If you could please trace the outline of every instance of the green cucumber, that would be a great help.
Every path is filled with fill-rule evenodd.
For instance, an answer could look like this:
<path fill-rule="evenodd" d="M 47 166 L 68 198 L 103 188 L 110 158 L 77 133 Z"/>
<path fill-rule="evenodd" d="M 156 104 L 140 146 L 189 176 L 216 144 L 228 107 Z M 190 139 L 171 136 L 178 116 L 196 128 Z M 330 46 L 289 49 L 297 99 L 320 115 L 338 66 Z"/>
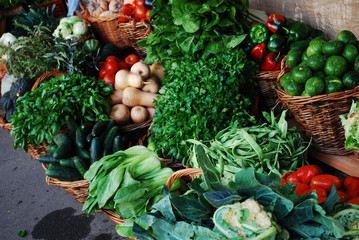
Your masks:
<path fill-rule="evenodd" d="M 99 141 L 103 143 L 105 140 L 105 139 L 109 132 L 112 128 L 112 127 L 116 126 L 116 121 L 112 119 L 111 118 L 106 126 L 105 130 L 101 133 L 99 137 Z"/>
<path fill-rule="evenodd" d="M 87 135 L 86 140 L 89 144 L 92 140 L 93 136 L 92 137 L 92 132 L 91 132 Z"/>
<path fill-rule="evenodd" d="M 82 123 L 80 127 L 84 133 L 86 135 L 90 133 L 94 125 L 93 123 Z"/>
<path fill-rule="evenodd" d="M 59 159 L 68 158 L 74 155 L 74 145 L 72 142 L 71 138 L 63 133 L 59 133 L 54 137 L 54 141 L 58 146 L 53 155 L 54 158 Z"/>
<path fill-rule="evenodd" d="M 77 147 L 82 148 L 88 147 L 88 142 L 87 142 L 85 133 L 82 128 L 77 128 L 76 131 L 76 143 Z"/>
<path fill-rule="evenodd" d="M 73 159 L 73 161 L 77 169 L 82 176 L 84 176 L 85 172 L 89 169 L 89 166 L 84 160 L 77 156 L 76 155 Z"/>
<path fill-rule="evenodd" d="M 56 151 L 57 147 L 57 145 L 53 144 L 51 144 L 47 146 L 46 150 L 51 154 L 52 154 Z"/>
<path fill-rule="evenodd" d="M 76 168 L 74 161 L 72 158 L 67 158 L 69 159 L 61 159 L 60 161 L 60 165 L 64 167 Z"/>
<path fill-rule="evenodd" d="M 109 119 L 105 120 L 103 120 L 96 123 L 92 129 L 92 131 L 91 132 L 93 137 L 97 137 L 101 135 L 100 134 L 104 131 L 106 127 L 109 122 Z"/>
<path fill-rule="evenodd" d="M 64 181 L 73 181 L 82 180 L 83 178 L 83 176 L 79 173 L 77 169 L 67 167 L 63 167 L 60 165 L 53 166 L 51 162 L 47 170 L 45 170 L 45 174 L 50 177 L 58 179 Z"/>
<path fill-rule="evenodd" d="M 129 146 L 129 145 L 128 141 L 126 137 L 122 135 L 118 135 L 114 138 L 113 143 L 113 153 L 114 153 L 118 151 L 127 149 Z"/>
<path fill-rule="evenodd" d="M 98 137 L 94 137 L 91 142 L 90 150 L 91 162 L 92 163 L 96 162 L 97 161 L 101 158 L 103 154 L 103 150 L 102 143 L 100 142 Z"/>
<path fill-rule="evenodd" d="M 43 155 L 38 158 L 38 161 L 42 163 L 59 163 L 60 161 L 60 160 L 55 158 L 50 154 L 45 154 L 47 155 Z"/>
<path fill-rule="evenodd" d="M 117 134 L 118 136 L 119 128 L 118 126 L 115 126 L 111 128 L 106 137 L 104 141 L 103 147 L 104 151 L 103 152 L 103 156 L 105 156 L 113 153 L 113 144 L 114 138 L 115 138 Z"/>
<path fill-rule="evenodd" d="M 82 159 L 89 160 L 91 159 L 90 151 L 87 149 L 85 149 L 77 148 L 77 156 L 81 157 Z"/>

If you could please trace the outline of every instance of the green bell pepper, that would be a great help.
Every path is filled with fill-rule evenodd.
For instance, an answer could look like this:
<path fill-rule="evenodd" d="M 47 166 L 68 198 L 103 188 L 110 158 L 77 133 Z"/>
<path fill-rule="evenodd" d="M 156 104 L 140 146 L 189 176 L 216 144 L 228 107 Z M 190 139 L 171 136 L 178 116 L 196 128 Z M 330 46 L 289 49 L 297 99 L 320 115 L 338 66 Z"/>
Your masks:
<path fill-rule="evenodd" d="M 251 41 L 255 44 L 267 43 L 269 36 L 269 31 L 265 25 L 261 23 L 257 23 L 251 27 L 250 34 Z"/>
<path fill-rule="evenodd" d="M 283 48 L 285 43 L 285 39 L 282 35 L 276 34 L 272 34 L 267 45 L 268 50 L 271 52 L 275 53 L 279 53 Z"/>
<path fill-rule="evenodd" d="M 296 23 L 290 27 L 289 32 L 288 42 L 290 43 L 301 40 L 305 39 L 308 35 L 309 33 L 309 29 L 308 25 L 303 22 L 298 22 Z"/>

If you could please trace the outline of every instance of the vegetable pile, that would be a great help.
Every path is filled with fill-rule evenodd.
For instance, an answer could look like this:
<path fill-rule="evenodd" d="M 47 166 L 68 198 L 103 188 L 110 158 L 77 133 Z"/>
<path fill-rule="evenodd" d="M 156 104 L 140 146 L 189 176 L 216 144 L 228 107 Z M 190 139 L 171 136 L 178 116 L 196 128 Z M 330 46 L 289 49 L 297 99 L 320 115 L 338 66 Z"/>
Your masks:
<path fill-rule="evenodd" d="M 188 141 L 197 144 L 201 144 L 210 157 L 210 159 L 217 167 L 222 175 L 224 174 L 226 178 L 231 178 L 236 172 L 246 168 L 251 167 L 260 172 L 264 172 L 268 173 L 273 172 L 279 175 L 283 174 L 288 171 L 295 170 L 305 163 L 304 153 L 309 147 L 311 143 L 305 144 L 300 134 L 296 132 L 296 128 L 288 129 L 288 124 L 285 119 L 286 113 L 285 109 L 277 123 L 277 121 L 272 110 L 271 114 L 263 112 L 264 117 L 266 118 L 267 122 L 259 125 L 255 125 L 247 127 L 235 127 L 231 126 L 219 132 L 215 138 L 208 143 L 203 143 L 193 140 Z M 195 168 L 199 167 L 195 154 L 191 154 L 193 155 L 190 162 L 191 166 Z"/>
<path fill-rule="evenodd" d="M 87 211 L 88 214 L 101 209 L 108 209 L 112 210 L 121 216 L 121 218 L 127 219 L 139 215 L 144 215 L 152 209 L 152 205 L 159 200 L 158 196 L 167 180 L 172 174 L 173 170 L 167 167 L 162 167 L 157 155 L 152 151 L 143 146 L 134 146 L 122 151 L 118 151 L 115 153 L 104 157 L 92 164 L 89 170 L 85 173 L 84 177 L 90 184 L 88 191 L 89 195 L 83 207 L 83 211 Z M 171 189 L 174 191 L 180 187 L 180 182 L 177 180 L 175 186 Z"/>
<path fill-rule="evenodd" d="M 346 149 L 350 149 L 359 150 L 359 121 L 359 103 L 353 101 L 351 107 L 349 111 L 349 113 L 345 114 L 339 116 L 341 120 L 342 125 L 345 131 L 345 147 Z"/>
<path fill-rule="evenodd" d="M 49 167 L 45 172 L 46 175 L 50 177 L 68 181 L 74 181 L 84 176 L 85 172 L 89 169 L 90 165 L 103 157 L 111 154 L 120 150 L 126 150 L 129 146 L 129 142 L 127 138 L 119 132 L 119 129 L 114 120 L 104 120 L 93 123 L 82 123 L 80 124 L 72 118 L 67 118 L 67 125 L 69 129 L 69 134 L 59 133 L 54 136 L 54 144 L 47 145 L 47 150 L 49 154 L 43 155 L 38 158 L 39 162 L 45 163 L 49 165 Z"/>
<path fill-rule="evenodd" d="M 14 143 L 15 148 L 20 147 L 27 151 L 28 142 L 36 147 L 44 141 L 51 143 L 54 135 L 57 134 L 61 127 L 65 124 L 67 117 L 70 117 L 88 122 L 93 122 L 109 118 L 105 111 L 110 109 L 110 95 L 112 91 L 112 85 L 105 85 L 103 81 L 97 81 L 93 78 L 84 76 L 80 74 L 73 74 L 69 76 L 62 75 L 51 79 L 41 84 L 32 92 L 28 92 L 17 101 L 17 110 L 14 115 L 10 118 L 10 122 L 14 127 L 11 133 L 15 138 Z"/>
<path fill-rule="evenodd" d="M 308 47 L 301 50 L 295 49 L 291 49 L 288 53 L 286 61 L 287 65 L 292 68 L 290 72 L 284 75 L 280 80 L 280 84 L 287 93 L 291 95 L 302 96 L 313 96 L 323 94 L 328 94 L 354 88 L 359 85 L 359 61 L 357 43 L 357 38 L 353 33 L 347 30 L 344 30 L 338 33 L 336 40 L 329 41 L 326 37 L 322 36 L 317 37 L 311 40 Z"/>
<path fill-rule="evenodd" d="M 324 36 L 324 33 L 320 30 L 312 28 L 304 22 L 299 21 L 295 21 L 279 14 L 270 14 L 264 23 L 255 21 L 253 21 L 250 31 L 250 41 L 246 48 L 249 53 L 250 58 L 256 61 L 260 64 L 260 70 L 267 71 L 279 70 L 281 66 L 281 60 L 292 48 L 301 51 L 308 47 L 310 40 L 318 36 Z M 292 60 L 288 60 L 289 66 Z"/>
<path fill-rule="evenodd" d="M 336 176 L 329 174 L 323 174 L 322 169 L 315 165 L 306 165 L 297 169 L 299 170 L 293 172 L 285 178 L 282 178 L 282 185 L 289 181 L 297 185 L 295 195 L 301 195 L 309 193 L 315 190 L 318 197 L 318 202 L 321 203 L 325 201 L 330 193 L 334 185 L 337 190 L 336 193 L 340 198 L 337 202 L 344 202 L 353 203 L 357 204 L 359 199 L 359 178 L 351 176 L 347 176 L 343 181 Z"/>
<path fill-rule="evenodd" d="M 140 239 L 165 239 L 169 238 L 190 239 L 244 239 L 270 239 L 348 239 L 359 234 L 359 230 L 354 228 L 358 221 L 358 206 L 345 203 L 337 203 L 339 198 L 334 186 L 325 202 L 319 204 L 317 195 L 313 193 L 302 195 L 295 195 L 295 186 L 291 183 L 287 183 L 281 189 L 281 180 L 279 175 L 272 173 L 268 174 L 256 172 L 252 167 L 236 173 L 235 179 L 226 186 L 221 184 L 219 173 L 213 164 L 208 160 L 202 147 L 198 145 L 196 152 L 199 164 L 203 171 L 203 179 L 197 178 L 190 183 L 191 190 L 182 195 L 171 195 L 166 189 L 162 192 L 163 198 L 153 206 L 154 210 L 149 214 L 139 217 L 117 226 L 117 231 L 120 235 L 136 237 Z M 132 234 L 127 230 L 132 227 Z"/>

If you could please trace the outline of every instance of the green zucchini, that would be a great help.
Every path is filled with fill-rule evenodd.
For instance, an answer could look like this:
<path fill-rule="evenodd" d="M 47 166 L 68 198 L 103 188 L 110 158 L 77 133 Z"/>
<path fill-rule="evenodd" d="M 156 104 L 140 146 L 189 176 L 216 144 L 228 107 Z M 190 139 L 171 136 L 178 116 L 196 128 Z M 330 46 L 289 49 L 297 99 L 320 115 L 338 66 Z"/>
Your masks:
<path fill-rule="evenodd" d="M 59 162 L 61 166 L 65 167 L 76 168 L 74 161 L 72 158 L 67 158 L 69 159 L 61 159 L 60 162 Z"/>
<path fill-rule="evenodd" d="M 103 154 L 103 150 L 102 143 L 100 142 L 98 137 L 94 137 L 91 142 L 90 150 L 91 162 L 92 163 L 96 162 L 97 161 L 101 158 Z"/>
<path fill-rule="evenodd" d="M 73 161 L 77 169 L 82 176 L 84 176 L 85 172 L 89 169 L 89 166 L 84 160 L 77 156 L 76 155 L 73 159 Z"/>
<path fill-rule="evenodd" d="M 91 131 L 93 137 L 97 137 L 100 136 L 100 135 L 105 129 L 108 123 L 110 122 L 108 118 L 107 120 L 103 120 L 96 123 L 92 129 L 92 133 Z"/>
<path fill-rule="evenodd" d="M 86 140 L 89 144 L 92 140 L 93 136 L 92 137 L 92 132 L 91 132 L 87 135 Z"/>
<path fill-rule="evenodd" d="M 117 126 L 115 126 L 111 128 L 106 137 L 104 141 L 103 148 L 103 156 L 108 155 L 113 153 L 113 144 L 114 138 L 118 135 L 119 127 Z"/>
<path fill-rule="evenodd" d="M 43 155 L 38 158 L 38 161 L 42 163 L 48 163 L 46 164 L 53 163 L 59 163 L 60 161 L 60 160 L 55 158 L 50 154 L 45 154 L 47 155 Z"/>
<path fill-rule="evenodd" d="M 93 123 L 82 123 L 80 127 L 84 133 L 86 135 L 90 133 L 94 125 Z"/>
<path fill-rule="evenodd" d="M 63 133 L 59 133 L 54 137 L 54 141 L 57 145 L 58 146 L 53 155 L 54 158 L 59 159 L 68 158 L 74 155 L 74 145 L 72 142 L 71 138 Z"/>
<path fill-rule="evenodd" d="M 57 147 L 57 145 L 53 144 L 51 144 L 47 146 L 46 150 L 51 154 L 52 154 L 56 151 Z"/>
<path fill-rule="evenodd" d="M 60 166 L 62 165 L 50 163 L 49 166 L 49 167 L 46 171 L 45 169 L 45 174 L 50 177 L 65 181 L 75 181 L 83 179 L 83 176 L 79 173 L 77 169 L 66 167 Z"/>
<path fill-rule="evenodd" d="M 88 142 L 87 142 L 85 133 L 82 128 L 77 128 L 76 131 L 76 146 L 79 148 L 83 148 L 88 147 Z"/>
<path fill-rule="evenodd" d="M 119 135 L 115 136 L 115 137 L 113 141 L 113 153 L 117 152 L 118 151 L 127 149 L 129 147 L 129 143 L 126 137 L 122 135 Z"/>

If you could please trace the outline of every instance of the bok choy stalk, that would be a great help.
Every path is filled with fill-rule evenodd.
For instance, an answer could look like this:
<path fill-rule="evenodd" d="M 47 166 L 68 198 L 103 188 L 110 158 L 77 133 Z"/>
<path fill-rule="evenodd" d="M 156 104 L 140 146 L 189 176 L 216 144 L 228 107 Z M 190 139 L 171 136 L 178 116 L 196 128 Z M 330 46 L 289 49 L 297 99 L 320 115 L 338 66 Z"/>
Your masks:
<path fill-rule="evenodd" d="M 85 173 L 84 178 L 90 183 L 88 191 L 89 195 L 82 209 L 89 214 L 95 211 L 103 208 L 112 210 L 124 218 L 130 218 L 136 215 L 142 215 L 149 211 L 156 200 L 155 196 L 159 195 L 164 184 L 166 184 L 168 178 L 173 174 L 173 170 L 167 167 L 162 168 L 161 164 L 156 153 L 143 146 L 134 146 L 126 150 L 117 152 L 111 155 L 107 155 L 91 165 L 90 169 Z M 180 182 L 176 181 L 172 190 L 174 191 L 180 187 Z"/>
<path fill-rule="evenodd" d="M 295 128 L 288 128 L 288 124 L 285 118 L 286 111 L 283 111 L 279 120 L 277 121 L 273 113 L 262 112 L 268 122 L 258 125 L 241 128 L 237 128 L 229 127 L 219 132 L 213 141 L 208 144 L 203 143 L 196 140 L 188 140 L 189 142 L 202 145 L 213 163 L 216 164 L 221 174 L 225 176 L 225 179 L 231 179 L 237 171 L 247 168 L 252 167 L 261 172 L 273 172 L 280 175 L 288 171 L 294 170 L 303 165 L 305 161 L 304 154 L 309 147 L 311 143 L 306 144 L 299 133 L 295 132 Z M 197 168 L 198 164 L 194 153 L 191 162 L 191 166 Z"/>

